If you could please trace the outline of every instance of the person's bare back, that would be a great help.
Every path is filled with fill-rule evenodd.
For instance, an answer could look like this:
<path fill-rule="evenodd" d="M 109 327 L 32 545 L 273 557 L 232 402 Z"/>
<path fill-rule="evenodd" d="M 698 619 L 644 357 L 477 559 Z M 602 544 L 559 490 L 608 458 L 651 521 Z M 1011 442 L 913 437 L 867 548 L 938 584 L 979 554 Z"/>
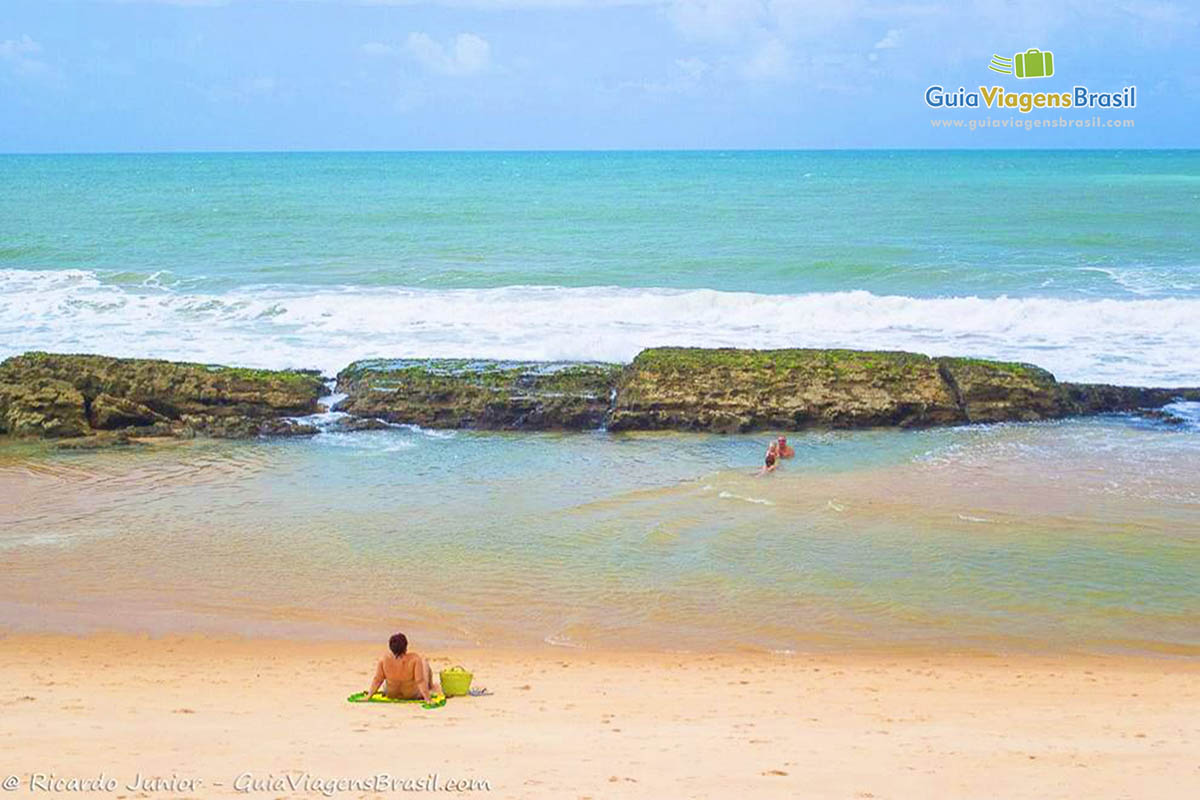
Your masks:
<path fill-rule="evenodd" d="M 420 696 L 418 688 L 418 670 L 424 679 L 424 662 L 416 653 L 406 653 L 398 658 L 389 652 L 379 660 L 377 668 L 377 677 L 382 679 L 384 691 L 388 697 L 410 699 Z"/>
<path fill-rule="evenodd" d="M 426 659 L 418 654 L 407 652 L 407 639 L 404 635 L 397 633 L 388 640 L 390 652 L 379 659 L 373 680 L 367 694 L 368 698 L 372 696 L 383 686 L 387 697 L 397 699 L 421 699 L 428 702 L 431 696 L 438 688 L 433 682 L 431 669 Z"/>

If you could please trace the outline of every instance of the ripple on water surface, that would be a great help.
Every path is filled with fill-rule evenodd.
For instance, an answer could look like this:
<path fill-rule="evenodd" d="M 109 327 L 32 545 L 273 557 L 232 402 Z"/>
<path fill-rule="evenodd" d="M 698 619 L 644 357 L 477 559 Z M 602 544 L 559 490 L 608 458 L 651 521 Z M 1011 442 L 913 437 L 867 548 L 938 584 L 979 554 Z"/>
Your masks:
<path fill-rule="evenodd" d="M 571 646 L 634 646 L 666 649 L 749 647 L 771 650 L 888 646 L 1196 652 L 1200 639 L 1192 623 L 1200 608 L 1200 438 L 1191 427 L 1111 419 L 902 432 L 809 433 L 792 437 L 798 455 L 773 476 L 754 478 L 767 437 L 439 432 L 410 427 L 282 441 L 203 442 L 81 453 L 29 449 L 0 456 L 0 494 L 21 500 L 0 507 L 0 542 L 7 571 L 0 621 L 17 626 L 274 631 L 364 636 L 399 625 L 436 641 L 479 643 L 523 641 Z"/>

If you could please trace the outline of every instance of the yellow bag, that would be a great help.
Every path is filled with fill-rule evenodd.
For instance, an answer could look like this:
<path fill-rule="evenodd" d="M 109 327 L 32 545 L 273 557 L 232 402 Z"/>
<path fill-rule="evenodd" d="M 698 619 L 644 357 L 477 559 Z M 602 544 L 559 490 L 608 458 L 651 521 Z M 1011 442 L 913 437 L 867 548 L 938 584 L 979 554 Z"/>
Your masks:
<path fill-rule="evenodd" d="M 442 690 L 447 697 L 468 695 L 473 675 L 460 665 L 456 665 L 439 673 Z"/>

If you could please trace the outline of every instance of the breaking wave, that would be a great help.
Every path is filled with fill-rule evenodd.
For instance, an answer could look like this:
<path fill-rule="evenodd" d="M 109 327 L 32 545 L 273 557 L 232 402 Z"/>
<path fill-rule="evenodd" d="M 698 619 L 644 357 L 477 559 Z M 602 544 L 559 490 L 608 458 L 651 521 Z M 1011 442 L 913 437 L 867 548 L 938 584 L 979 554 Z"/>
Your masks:
<path fill-rule="evenodd" d="M 263 285 L 213 292 L 155 279 L 134 283 L 83 270 L 0 270 L 0 356 L 34 349 L 180 359 L 261 367 L 317 367 L 330 374 L 356 358 L 425 356 L 628 361 L 643 347 L 666 345 L 769 347 L 843 347 L 889 349 L 1029 361 L 1051 369 L 1060 379 L 1167 385 L 1200 385 L 1200 298 L 1121 299 L 1002 298 L 955 297 L 921 298 L 856 291 L 794 294 L 767 294 L 694 289 L 526 286 L 433 290 L 392 287 Z"/>

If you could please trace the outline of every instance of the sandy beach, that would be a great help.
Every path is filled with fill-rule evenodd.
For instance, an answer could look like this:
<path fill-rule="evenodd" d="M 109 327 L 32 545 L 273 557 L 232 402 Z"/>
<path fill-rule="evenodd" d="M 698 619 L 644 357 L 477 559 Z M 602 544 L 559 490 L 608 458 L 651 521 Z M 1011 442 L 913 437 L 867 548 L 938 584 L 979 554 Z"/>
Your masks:
<path fill-rule="evenodd" d="M 814 655 L 606 653 L 548 647 L 527 653 L 465 650 L 427 652 L 436 668 L 462 662 L 494 696 L 451 699 L 445 708 L 347 704 L 344 696 L 363 687 L 379 647 L 366 643 L 105 635 L 82 637 L 19 634 L 0 639 L 1 771 L 21 781 L 14 796 L 54 796 L 66 790 L 30 791 L 30 779 L 116 781 L 116 789 L 92 793 L 120 797 L 318 796 L 330 781 L 364 779 L 381 773 L 414 781 L 435 774 L 442 790 L 450 780 L 487 781 L 475 794 L 507 798 L 564 797 L 1053 798 L 1195 797 L 1200 785 L 1200 664 L 1182 660 L 1080 656 Z M 334 794 L 347 797 L 389 796 L 359 785 Z M 145 779 L 161 781 L 146 792 Z"/>
<path fill-rule="evenodd" d="M 64 0 L 2 4 L 0 18 L 0 798 L 354 800 L 428 794 L 538 800 L 1200 800 L 1200 59 L 1200 0 L 1051 4 L 669 0 Z M 396 633 L 438 673 L 460 665 L 474 674 L 474 693 L 430 702 L 360 702 L 378 672 L 394 694 L 426 674 Z"/>

